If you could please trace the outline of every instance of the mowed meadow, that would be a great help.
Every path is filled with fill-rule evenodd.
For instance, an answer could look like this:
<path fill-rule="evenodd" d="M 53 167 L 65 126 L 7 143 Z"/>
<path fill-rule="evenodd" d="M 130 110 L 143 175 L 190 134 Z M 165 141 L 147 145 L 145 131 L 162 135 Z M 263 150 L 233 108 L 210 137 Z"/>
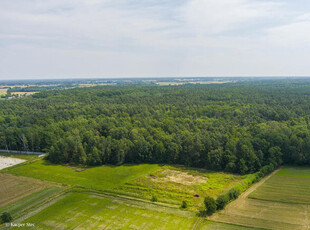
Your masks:
<path fill-rule="evenodd" d="M 236 224 L 260 228 L 273 229 L 309 229 L 310 223 L 310 211 L 309 207 L 310 187 L 310 167 L 284 167 L 268 179 L 247 196 L 242 196 L 230 204 L 222 211 L 212 216 L 210 219 L 221 222 Z"/>
<path fill-rule="evenodd" d="M 126 229 L 188 229 L 215 230 L 219 229 L 228 230 L 246 230 L 251 228 L 235 225 L 212 222 L 200 218 L 193 212 L 186 211 L 164 206 L 158 205 L 154 203 L 146 203 L 141 201 L 131 200 L 102 195 L 76 192 L 77 193 L 70 193 L 61 200 L 29 218 L 25 220 L 25 222 L 34 224 L 37 229 Z"/>
<path fill-rule="evenodd" d="M 167 203 L 179 206 L 183 200 L 186 200 L 190 206 L 197 209 L 203 205 L 203 198 L 207 195 L 211 196 L 215 198 L 219 195 L 227 191 L 247 176 L 239 176 L 227 173 L 217 172 L 199 169 L 188 168 L 179 166 L 168 166 L 153 164 L 125 165 L 119 166 L 108 166 L 88 167 L 82 168 L 74 166 L 52 164 L 44 160 L 39 160 L 32 163 L 14 167 L 3 171 L 18 176 L 24 176 L 54 182 L 61 184 L 104 192 L 133 197 L 141 199 L 149 200 L 155 195 L 159 202 Z M 200 198 L 194 198 L 192 194 L 199 194 Z"/>

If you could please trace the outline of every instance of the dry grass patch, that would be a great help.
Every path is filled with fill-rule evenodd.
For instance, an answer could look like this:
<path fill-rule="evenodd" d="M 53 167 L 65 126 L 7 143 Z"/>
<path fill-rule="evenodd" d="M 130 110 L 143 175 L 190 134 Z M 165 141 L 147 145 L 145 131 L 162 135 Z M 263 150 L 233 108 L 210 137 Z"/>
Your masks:
<path fill-rule="evenodd" d="M 27 196 L 51 185 L 51 184 L 39 180 L 31 179 L 33 178 L 20 177 L 7 174 L 0 173 L 0 207 L 6 206 L 7 205 L 15 201 Z"/>
<path fill-rule="evenodd" d="M 204 183 L 207 181 L 207 177 L 196 175 L 195 176 L 188 174 L 190 173 L 175 170 L 167 169 L 161 172 L 162 175 L 163 176 L 158 178 L 158 177 L 150 175 L 153 181 L 160 182 L 172 182 L 179 183 L 185 185 L 199 184 Z"/>

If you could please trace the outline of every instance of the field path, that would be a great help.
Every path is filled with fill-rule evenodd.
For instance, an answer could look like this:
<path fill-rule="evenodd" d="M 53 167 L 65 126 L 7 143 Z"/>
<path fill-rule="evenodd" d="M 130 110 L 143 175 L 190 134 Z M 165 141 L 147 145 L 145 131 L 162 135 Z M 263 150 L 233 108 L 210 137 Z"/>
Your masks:
<path fill-rule="evenodd" d="M 239 199 L 243 199 L 245 198 L 251 193 L 254 191 L 260 186 L 267 180 L 272 176 L 278 172 L 282 167 L 281 167 L 277 169 L 267 176 L 252 186 L 239 196 L 236 200 L 237 202 Z M 232 204 L 234 202 L 233 200 Z"/>
<path fill-rule="evenodd" d="M 238 198 L 227 205 L 224 210 L 223 209 L 220 213 L 226 213 L 227 210 L 229 210 L 244 206 L 245 205 L 247 196 L 254 191 L 260 186 L 267 180 L 272 176 L 278 172 L 281 168 L 278 169 L 274 171 L 270 174 L 262 179 L 258 182 L 252 186 L 239 196 Z M 219 215 L 221 214 L 217 213 L 215 213 L 215 214 L 208 218 L 209 219 L 215 221 L 219 221 Z"/>

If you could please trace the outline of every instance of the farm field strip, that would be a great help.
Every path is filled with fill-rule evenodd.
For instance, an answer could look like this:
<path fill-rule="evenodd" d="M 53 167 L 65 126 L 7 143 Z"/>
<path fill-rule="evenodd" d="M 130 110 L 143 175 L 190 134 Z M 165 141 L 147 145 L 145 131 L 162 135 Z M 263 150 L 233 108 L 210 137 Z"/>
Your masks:
<path fill-rule="evenodd" d="M 178 229 L 186 227 L 188 230 L 192 227 L 197 217 L 193 214 L 195 213 L 178 210 L 171 208 L 161 207 L 154 204 L 146 204 L 142 202 L 133 201 L 135 202 L 126 201 L 126 202 L 116 198 L 105 198 L 95 195 L 80 193 L 72 193 L 56 203 L 52 205 L 26 220 L 26 222 L 35 223 L 37 228 L 52 229 L 58 228 L 85 229 L 101 229 L 105 228 L 110 229 L 128 228 L 139 229 L 161 229 L 164 227 L 167 229 Z"/>
<path fill-rule="evenodd" d="M 0 207 L 2 207 L 22 198 L 27 196 L 40 190 L 47 187 L 51 186 L 51 183 L 24 177 L 19 177 L 12 175 L 8 174 L 0 173 Z"/>
<path fill-rule="evenodd" d="M 105 197 L 87 193 L 81 193 L 76 192 L 65 195 L 52 204 L 40 210 L 28 218 L 23 220 L 25 222 L 34 223 L 37 229 L 128 229 L 198 229 L 207 230 L 223 229 L 221 230 L 254 229 L 236 225 L 225 224 L 207 221 L 205 219 L 197 217 L 195 213 L 178 209 L 160 206 L 156 204 L 130 200 L 124 200 L 114 197 Z"/>
<path fill-rule="evenodd" d="M 263 183 L 256 184 L 243 194 L 236 200 L 231 203 L 223 210 L 209 218 L 212 220 L 220 222 L 236 224 L 261 228 L 287 230 L 296 229 L 309 229 L 310 225 L 310 211 L 308 203 L 310 193 L 308 189 L 310 177 L 305 175 L 310 175 L 310 168 L 301 170 L 298 169 L 298 167 L 294 168 L 284 167 L 270 176 L 264 179 Z M 284 176 L 284 172 L 289 176 Z M 301 203 L 305 201 L 305 205 Z"/>
<path fill-rule="evenodd" d="M 258 200 L 248 199 L 247 198 L 238 201 L 238 205 L 235 205 L 227 208 L 219 213 L 210 218 L 214 221 L 250 226 L 262 228 L 275 229 L 301 229 L 306 228 L 309 224 L 308 218 L 310 218 L 309 209 L 308 205 L 299 205 L 274 202 Z"/>
<path fill-rule="evenodd" d="M 268 180 L 261 186 L 259 188 L 249 195 L 249 198 L 257 199 L 274 201 L 283 202 L 287 202 L 305 204 L 310 204 L 310 179 L 309 175 L 310 169 L 306 170 L 300 170 L 297 168 L 292 168 L 286 167 L 281 170 L 275 175 Z M 292 174 L 288 175 L 289 171 Z"/>
<path fill-rule="evenodd" d="M 53 187 L 55 186 L 51 187 L 45 188 L 28 196 L 14 202 L 1 208 L 0 209 L 0 213 L 7 212 L 9 212 L 14 218 L 14 219 L 18 216 L 22 215 L 30 209 L 43 203 L 47 200 L 49 200 L 53 198 L 59 194 L 64 190 L 64 187 Z"/>

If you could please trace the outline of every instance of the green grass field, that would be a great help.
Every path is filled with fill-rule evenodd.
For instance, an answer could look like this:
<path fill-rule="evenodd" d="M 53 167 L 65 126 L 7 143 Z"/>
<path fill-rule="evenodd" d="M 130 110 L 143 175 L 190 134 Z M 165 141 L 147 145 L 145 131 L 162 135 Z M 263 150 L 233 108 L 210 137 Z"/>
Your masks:
<path fill-rule="evenodd" d="M 159 201 L 170 203 L 179 204 L 184 200 L 186 200 L 188 204 L 192 205 L 196 207 L 201 207 L 205 196 L 211 196 L 215 198 L 220 194 L 230 189 L 237 183 L 242 180 L 242 177 L 226 173 L 208 171 L 206 170 L 190 169 L 181 167 L 163 166 L 150 174 L 146 174 L 127 182 L 119 188 L 125 193 L 123 194 L 150 199 L 153 194 L 158 197 Z M 199 194 L 200 198 L 194 198 L 192 194 Z"/>
<path fill-rule="evenodd" d="M 209 195 L 214 197 L 227 190 L 240 181 L 242 177 L 220 172 L 213 172 L 205 170 L 189 169 L 173 166 L 161 166 L 154 164 L 128 165 L 118 166 L 105 166 L 85 168 L 79 168 L 67 166 L 51 164 L 44 160 L 40 160 L 28 164 L 17 166 L 4 170 L 5 172 L 20 176 L 32 177 L 38 179 L 56 182 L 62 184 L 77 186 L 89 189 L 93 189 L 146 199 L 150 199 L 153 195 L 157 196 L 159 201 L 162 202 L 180 205 L 183 200 L 187 200 L 189 204 L 197 207 L 201 206 L 205 195 Z M 201 194 L 201 198 L 192 198 L 195 193 Z"/>
<path fill-rule="evenodd" d="M 84 193 L 72 193 L 31 217 L 23 221 L 26 223 L 30 223 L 34 224 L 36 229 L 189 229 L 216 230 L 214 229 L 228 230 L 249 229 L 249 228 L 236 225 L 224 224 L 208 221 L 197 217 L 195 213 L 173 208 L 165 207 L 160 205 L 138 201 Z"/>
<path fill-rule="evenodd" d="M 67 166 L 51 164 L 44 160 L 40 160 L 28 164 L 6 169 L 4 170 L 5 172 L 19 176 L 23 176 L 30 177 L 38 179 L 50 181 L 68 185 L 76 186 L 80 186 L 85 188 L 103 190 L 108 190 L 113 189 L 129 180 L 137 177 L 143 174 L 148 173 L 155 170 L 159 168 L 159 166 L 154 164 L 154 165 L 143 164 L 137 165 L 109 166 L 92 167 L 83 169 L 84 168 L 79 168 Z"/>
<path fill-rule="evenodd" d="M 252 193 L 248 196 L 251 198 L 265 200 L 269 200 L 273 201 L 310 204 L 310 167 L 286 167 L 281 169 L 278 173 L 265 182 L 265 183 Z"/>

